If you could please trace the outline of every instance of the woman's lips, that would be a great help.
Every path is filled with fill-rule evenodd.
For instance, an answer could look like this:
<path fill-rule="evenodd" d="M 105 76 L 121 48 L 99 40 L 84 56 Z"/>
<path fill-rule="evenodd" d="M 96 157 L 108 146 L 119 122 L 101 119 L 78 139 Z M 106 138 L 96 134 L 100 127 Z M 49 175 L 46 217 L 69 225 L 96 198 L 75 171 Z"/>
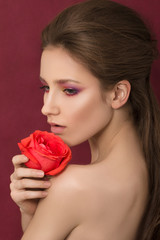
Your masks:
<path fill-rule="evenodd" d="M 52 132 L 56 134 L 61 134 L 63 132 L 66 127 L 64 126 L 62 126 L 57 124 L 49 123 L 51 126 L 51 132 Z"/>

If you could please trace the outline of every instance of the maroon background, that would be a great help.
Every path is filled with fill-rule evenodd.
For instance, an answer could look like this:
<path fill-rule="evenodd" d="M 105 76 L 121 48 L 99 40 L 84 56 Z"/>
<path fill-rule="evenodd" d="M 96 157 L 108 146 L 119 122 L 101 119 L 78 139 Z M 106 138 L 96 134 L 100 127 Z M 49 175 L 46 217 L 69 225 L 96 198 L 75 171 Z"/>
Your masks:
<path fill-rule="evenodd" d="M 0 153 L 1 168 L 0 173 L 0 187 L 1 191 L 0 204 L 0 239 L 7 240 L 15 240 L 20 239 L 21 233 L 19 210 L 10 198 L 9 191 L 9 177 L 13 170 L 11 160 L 12 156 L 19 154 L 17 143 L 20 139 L 27 136 L 36 129 L 45 130 L 49 131 L 49 127 L 46 123 L 46 118 L 42 116 L 40 111 L 42 104 L 42 94 L 39 89 L 39 65 L 41 49 L 40 48 L 40 35 L 41 31 L 50 20 L 60 11 L 66 7 L 78 1 L 74 0 L 4 0 L 0 0 L 0 71 L 1 75 L 0 86 L 0 106 L 1 113 L 0 124 L 1 128 L 0 135 L 0 144 L 1 148 Z M 159 42 L 159 50 L 160 48 L 160 18 L 159 14 L 160 10 L 160 4 L 159 0 L 114 0 L 123 3 L 139 11 L 153 29 Z M 87 164 L 90 158 L 90 153 L 87 142 L 72 149 L 73 153 L 73 163 Z M 155 61 L 152 70 L 152 81 L 155 92 L 160 101 L 160 84 L 159 80 L 160 76 L 160 72 L 159 68 L 160 60 Z"/>

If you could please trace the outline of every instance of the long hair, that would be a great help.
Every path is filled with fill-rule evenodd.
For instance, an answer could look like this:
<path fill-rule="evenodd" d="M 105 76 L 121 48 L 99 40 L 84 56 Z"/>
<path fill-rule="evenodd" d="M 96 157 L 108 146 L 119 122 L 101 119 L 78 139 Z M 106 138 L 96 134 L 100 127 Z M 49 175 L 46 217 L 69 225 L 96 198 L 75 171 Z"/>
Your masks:
<path fill-rule="evenodd" d="M 159 106 L 154 95 L 149 81 L 152 62 L 158 55 L 156 46 L 156 42 L 152 37 L 150 32 L 142 20 L 136 12 L 118 3 L 107 0 L 89 0 L 72 6 L 66 9 L 57 16 L 42 32 L 42 45 L 43 49 L 49 45 L 64 47 L 72 56 L 89 69 L 92 74 L 98 78 L 103 88 L 108 89 L 112 87 L 118 82 L 126 78 L 131 83 L 131 93 L 128 101 L 131 106 L 135 125 L 141 141 L 149 176 L 149 190 L 148 203 L 137 234 L 137 240 L 158 240 L 160 225 L 160 113 Z"/>

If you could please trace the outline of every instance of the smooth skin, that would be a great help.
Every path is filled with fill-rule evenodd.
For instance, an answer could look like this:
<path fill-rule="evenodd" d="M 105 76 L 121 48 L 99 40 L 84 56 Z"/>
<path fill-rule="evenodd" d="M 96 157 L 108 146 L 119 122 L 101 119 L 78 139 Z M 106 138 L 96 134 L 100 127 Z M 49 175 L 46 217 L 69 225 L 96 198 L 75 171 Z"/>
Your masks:
<path fill-rule="evenodd" d="M 24 232 L 22 240 L 83 240 L 135 240 L 137 229 L 141 219 L 147 202 L 148 186 L 148 179 L 147 170 L 139 139 L 136 132 L 132 119 L 131 110 L 129 104 L 127 103 L 131 88 L 130 84 L 127 80 L 123 80 L 116 84 L 110 91 L 102 90 L 99 81 L 81 64 L 62 48 L 48 46 L 42 53 L 40 77 L 45 89 L 44 98 L 44 105 L 41 112 L 47 117 L 47 121 L 65 126 L 65 129 L 58 135 L 70 146 L 74 146 L 88 139 L 91 149 L 92 160 L 90 164 L 86 165 L 74 165 L 70 164 L 62 173 L 54 177 L 49 181 L 42 180 L 43 176 L 37 175 L 41 171 L 24 168 L 22 164 L 26 161 L 23 155 L 13 157 L 13 162 L 15 170 L 11 177 L 11 196 L 21 210 L 22 216 L 22 225 Z M 41 188 L 46 191 L 26 191 L 26 188 Z M 48 186 L 44 185 L 48 182 Z M 38 201 L 34 199 L 41 199 Z"/>
<path fill-rule="evenodd" d="M 14 166 L 14 172 L 10 177 L 11 182 L 10 187 L 11 193 L 11 197 L 13 200 L 18 206 L 23 216 L 22 219 L 22 228 L 24 232 L 25 230 L 33 216 L 37 207 L 37 206 L 39 199 L 46 197 L 48 193 L 47 193 L 46 189 L 51 186 L 51 185 L 50 181 L 44 180 L 40 180 L 44 178 L 44 172 L 40 170 L 38 170 L 27 168 L 24 167 L 24 163 L 28 161 L 27 157 L 23 155 L 18 155 L 13 157 L 12 161 Z M 39 191 L 33 191 L 33 189 L 37 189 L 38 187 Z"/>

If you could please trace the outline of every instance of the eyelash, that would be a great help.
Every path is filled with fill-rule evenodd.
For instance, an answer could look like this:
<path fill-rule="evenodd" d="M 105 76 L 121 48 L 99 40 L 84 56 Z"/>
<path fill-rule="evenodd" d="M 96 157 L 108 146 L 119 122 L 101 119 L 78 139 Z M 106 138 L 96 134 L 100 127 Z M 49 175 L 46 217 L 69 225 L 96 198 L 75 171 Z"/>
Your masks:
<path fill-rule="evenodd" d="M 79 93 L 79 90 L 72 88 L 64 88 L 63 90 L 64 94 L 65 92 L 67 96 L 73 96 Z M 44 85 L 45 86 L 43 86 L 39 88 L 45 91 L 43 92 L 49 92 L 49 87 Z"/>
<path fill-rule="evenodd" d="M 43 92 L 49 92 L 49 87 L 44 85 L 45 86 L 43 86 L 39 88 L 45 91 Z"/>
<path fill-rule="evenodd" d="M 73 96 L 79 93 L 80 92 L 76 89 L 72 88 L 67 88 L 63 89 L 63 93 L 64 92 L 67 94 L 65 95 L 72 96 Z"/>

